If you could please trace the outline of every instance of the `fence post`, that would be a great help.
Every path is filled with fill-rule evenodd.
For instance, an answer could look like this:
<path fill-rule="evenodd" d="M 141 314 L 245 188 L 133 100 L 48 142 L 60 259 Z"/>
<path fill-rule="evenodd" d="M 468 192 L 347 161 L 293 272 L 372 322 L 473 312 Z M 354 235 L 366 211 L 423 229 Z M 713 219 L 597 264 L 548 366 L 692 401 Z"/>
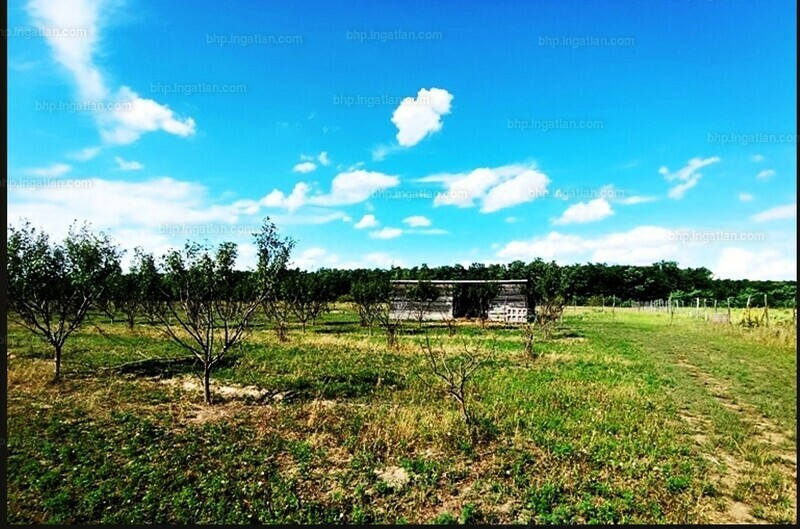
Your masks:
<path fill-rule="evenodd" d="M 764 315 L 765 323 L 766 327 L 769 327 L 769 322 L 768 301 L 768 297 L 766 293 L 764 295 Z"/>

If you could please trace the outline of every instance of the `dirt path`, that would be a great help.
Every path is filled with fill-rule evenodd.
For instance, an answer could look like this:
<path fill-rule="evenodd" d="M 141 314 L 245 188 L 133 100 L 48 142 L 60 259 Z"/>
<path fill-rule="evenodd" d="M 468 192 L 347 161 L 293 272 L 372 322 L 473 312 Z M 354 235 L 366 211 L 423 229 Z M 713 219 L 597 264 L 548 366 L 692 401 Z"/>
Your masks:
<path fill-rule="evenodd" d="M 707 513 L 710 523 L 768 523 L 753 514 L 759 509 L 744 499 L 736 491 L 740 484 L 748 482 L 752 476 L 765 473 L 768 468 L 776 468 L 792 483 L 791 500 L 791 512 L 796 513 L 797 508 L 796 467 L 796 448 L 782 428 L 766 417 L 755 407 L 733 397 L 729 386 L 681 357 L 677 363 L 686 372 L 721 406 L 735 414 L 753 436 L 752 441 L 764 449 L 769 457 L 761 460 L 775 462 L 757 465 L 748 459 L 746 450 L 735 452 L 715 446 L 713 453 L 703 454 L 712 464 L 711 471 L 724 500 L 716 512 Z M 701 447 L 709 444 L 709 436 L 715 429 L 711 420 L 706 417 L 684 414 L 681 418 L 692 426 L 694 442 Z M 796 517 L 793 513 L 792 523 L 796 523 Z"/>

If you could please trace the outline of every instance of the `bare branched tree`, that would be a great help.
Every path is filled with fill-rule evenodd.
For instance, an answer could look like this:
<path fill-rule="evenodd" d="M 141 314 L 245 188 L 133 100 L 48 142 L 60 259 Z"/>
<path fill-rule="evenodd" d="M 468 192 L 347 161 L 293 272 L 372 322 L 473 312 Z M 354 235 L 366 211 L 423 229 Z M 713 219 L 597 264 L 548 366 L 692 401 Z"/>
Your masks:
<path fill-rule="evenodd" d="M 430 337 L 426 334 L 422 349 L 426 356 L 430 370 L 443 386 L 447 394 L 456 401 L 473 443 L 477 441 L 477 429 L 478 417 L 474 408 L 474 397 L 471 390 L 471 382 L 475 374 L 494 354 L 494 341 L 487 351 L 482 342 L 471 344 L 465 340 L 461 340 L 462 348 L 462 353 L 453 355 L 447 353 L 440 342 L 436 347 L 431 342 Z"/>
<path fill-rule="evenodd" d="M 402 326 L 402 318 L 398 312 L 393 312 L 389 303 L 384 303 L 381 307 L 378 313 L 377 320 L 386 333 L 387 345 L 390 349 L 395 349 L 398 345 L 398 335 L 399 331 Z"/>
<path fill-rule="evenodd" d="M 538 358 L 539 354 L 535 349 L 534 345 L 535 339 L 535 319 L 534 322 L 530 322 L 526 324 L 522 327 L 525 347 L 525 354 L 530 358 L 534 359 Z"/>

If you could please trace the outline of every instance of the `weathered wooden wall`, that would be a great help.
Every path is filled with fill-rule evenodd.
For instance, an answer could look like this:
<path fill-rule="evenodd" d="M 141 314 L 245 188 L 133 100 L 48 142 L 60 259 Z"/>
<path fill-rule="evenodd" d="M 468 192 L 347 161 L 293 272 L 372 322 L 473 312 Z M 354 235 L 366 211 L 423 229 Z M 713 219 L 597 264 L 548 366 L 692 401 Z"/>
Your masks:
<path fill-rule="evenodd" d="M 414 283 L 393 282 L 393 291 L 390 301 L 390 315 L 393 319 L 410 320 L 416 320 L 422 311 L 422 320 L 427 321 L 438 321 L 451 318 L 453 314 L 453 289 L 456 282 L 436 285 L 443 293 L 439 299 L 432 303 L 416 303 L 407 298 L 407 289 Z M 517 323 L 525 323 L 530 310 L 528 306 L 524 282 L 498 282 L 500 291 L 490 304 L 488 317 L 490 321 L 501 321 Z"/>

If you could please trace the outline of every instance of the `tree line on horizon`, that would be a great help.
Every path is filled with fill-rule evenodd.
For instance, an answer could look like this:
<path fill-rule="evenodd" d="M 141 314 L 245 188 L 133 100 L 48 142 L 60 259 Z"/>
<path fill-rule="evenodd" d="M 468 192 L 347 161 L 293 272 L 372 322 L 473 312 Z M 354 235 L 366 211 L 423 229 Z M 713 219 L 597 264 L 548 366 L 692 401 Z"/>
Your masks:
<path fill-rule="evenodd" d="M 323 269 L 308 271 L 288 267 L 295 240 L 282 236 L 267 216 L 260 231 L 254 235 L 257 263 L 251 270 L 236 269 L 238 246 L 228 241 L 215 246 L 188 241 L 182 249 L 173 249 L 158 257 L 136 247 L 129 271 L 121 270 L 122 251 L 107 234 L 93 232 L 88 225 L 72 225 L 66 238 L 59 243 L 26 221 L 21 227 L 8 226 L 7 294 L 9 319 L 17 321 L 53 348 L 56 380 L 60 377 L 62 349 L 67 339 L 93 312 L 102 311 L 114 322 L 119 315 L 132 329 L 139 321 L 159 326 L 202 367 L 206 402 L 211 403 L 210 373 L 223 357 L 243 340 L 258 311 L 272 324 L 283 342 L 292 316 L 305 328 L 336 301 L 351 302 L 357 309 L 361 324 L 371 329 L 376 322 L 386 329 L 390 344 L 397 324 L 391 314 L 392 280 L 419 280 L 405 294 L 420 307 L 430 306 L 445 293 L 429 280 L 483 280 L 487 283 L 456 288 L 453 294 L 469 315 L 483 321 L 499 286 L 490 282 L 511 279 L 527 279 L 524 290 L 533 319 L 543 325 L 556 319 L 566 303 L 585 305 L 613 304 L 622 307 L 636 302 L 671 299 L 689 305 L 699 298 L 731 301 L 731 306 L 757 306 L 768 299 L 771 307 L 795 307 L 796 281 L 717 280 L 707 268 L 680 268 L 675 262 L 663 261 L 647 266 L 592 264 L 560 265 L 540 259 L 527 263 L 486 264 L 380 269 Z"/>

